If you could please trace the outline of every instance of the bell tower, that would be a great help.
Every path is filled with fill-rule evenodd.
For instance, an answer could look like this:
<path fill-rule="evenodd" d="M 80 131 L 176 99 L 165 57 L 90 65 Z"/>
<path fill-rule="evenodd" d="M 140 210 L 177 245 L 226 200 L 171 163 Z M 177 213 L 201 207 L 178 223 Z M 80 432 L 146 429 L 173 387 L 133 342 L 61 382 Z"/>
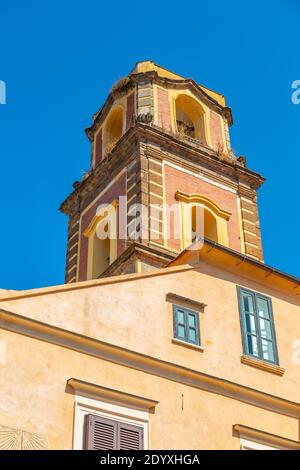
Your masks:
<path fill-rule="evenodd" d="M 74 190 L 62 204 L 60 210 L 69 217 L 66 271 L 66 283 L 107 276 L 137 272 L 165 266 L 192 242 L 195 232 L 197 211 L 201 207 L 203 226 L 202 236 L 262 262 L 263 258 L 257 203 L 257 190 L 265 180 L 262 176 L 248 169 L 245 157 L 236 157 L 231 149 L 228 129 L 232 124 L 232 115 L 223 95 L 198 84 L 193 80 L 175 74 L 149 61 L 138 63 L 129 75 L 114 85 L 104 105 L 93 117 L 92 125 L 85 130 L 91 144 L 91 161 L 90 170 L 81 181 L 74 183 Z M 100 224 L 107 237 L 99 237 L 98 229 Z"/>

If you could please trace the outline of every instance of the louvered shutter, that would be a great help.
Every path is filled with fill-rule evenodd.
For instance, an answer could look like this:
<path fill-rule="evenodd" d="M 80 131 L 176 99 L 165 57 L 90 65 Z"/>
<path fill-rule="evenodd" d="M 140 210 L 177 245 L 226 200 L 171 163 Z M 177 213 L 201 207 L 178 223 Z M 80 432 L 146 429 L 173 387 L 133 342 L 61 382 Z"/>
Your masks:
<path fill-rule="evenodd" d="M 117 450 L 117 443 L 118 423 L 115 421 L 97 416 L 93 415 L 86 415 L 86 450 Z"/>
<path fill-rule="evenodd" d="M 143 450 L 143 428 L 136 426 L 123 423 L 118 423 L 119 430 L 118 435 L 118 450 Z"/>

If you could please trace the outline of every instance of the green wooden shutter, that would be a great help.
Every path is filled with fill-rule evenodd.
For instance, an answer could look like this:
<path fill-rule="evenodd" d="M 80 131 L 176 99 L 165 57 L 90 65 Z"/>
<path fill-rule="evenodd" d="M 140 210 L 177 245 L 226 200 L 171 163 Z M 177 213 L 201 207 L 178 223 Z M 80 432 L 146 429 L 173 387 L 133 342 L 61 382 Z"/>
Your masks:
<path fill-rule="evenodd" d="M 174 338 L 190 343 L 198 345 L 200 344 L 199 314 L 195 311 L 177 305 L 173 305 L 173 316 Z"/>

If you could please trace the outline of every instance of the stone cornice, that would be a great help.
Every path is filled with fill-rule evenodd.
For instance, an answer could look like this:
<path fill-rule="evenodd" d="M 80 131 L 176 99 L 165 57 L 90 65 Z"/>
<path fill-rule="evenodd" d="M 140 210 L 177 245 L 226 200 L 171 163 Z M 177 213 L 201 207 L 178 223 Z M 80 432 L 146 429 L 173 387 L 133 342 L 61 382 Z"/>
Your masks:
<path fill-rule="evenodd" d="M 181 296 L 175 293 L 170 292 L 166 294 L 166 301 L 172 303 L 183 305 L 184 305 L 189 308 L 193 309 L 197 311 L 204 312 L 205 307 L 207 307 L 206 303 L 201 302 Z"/>
<path fill-rule="evenodd" d="M 291 295 L 299 304 L 298 296 L 300 292 L 300 279 L 271 267 L 263 263 L 210 240 L 204 239 L 201 245 L 201 258 L 197 250 L 184 250 L 166 267 L 141 273 L 125 274 L 109 277 L 54 286 L 20 291 L 10 291 L 0 294 L 0 302 L 4 302 L 14 300 L 57 293 L 67 291 L 92 288 L 112 284 L 134 281 L 138 279 L 148 278 L 190 271 L 201 268 L 203 262 L 211 263 L 215 265 L 232 267 L 237 274 L 251 279 L 255 279 L 256 283 L 261 282 L 261 284 L 270 286 L 278 291 Z M 187 254 L 193 254 L 193 260 L 185 259 Z M 276 280 L 280 280 L 280 288 L 274 284 Z M 138 244 L 133 243 L 133 249 Z M 248 269 L 251 268 L 251 277 Z M 140 244 L 139 245 L 144 249 L 144 245 Z M 168 253 L 172 256 L 172 252 Z M 161 248 L 159 252 L 161 255 Z"/>
<path fill-rule="evenodd" d="M 113 363 L 182 384 L 208 392 L 218 394 L 250 405 L 293 418 L 300 419 L 300 404 L 277 396 L 218 377 L 206 374 L 196 370 L 150 356 L 79 334 L 73 331 L 69 331 L 1 309 L 0 314 L 0 328 L 10 331 L 73 350 Z"/>
<path fill-rule="evenodd" d="M 177 79 L 165 78 L 157 76 L 154 81 L 158 84 L 167 88 L 183 90 L 188 88 L 196 95 L 210 108 L 214 110 L 219 113 L 227 119 L 229 127 L 233 124 L 232 112 L 230 107 L 220 105 L 218 102 L 205 92 L 203 88 L 192 79 L 191 78 L 181 79 Z"/>
<path fill-rule="evenodd" d="M 78 207 L 78 198 L 82 199 L 102 181 L 107 177 L 112 178 L 112 167 L 117 168 L 127 165 L 134 151 L 138 146 L 138 142 L 148 144 L 152 143 L 160 145 L 161 151 L 161 159 L 169 160 L 175 163 L 190 165 L 192 169 L 197 170 L 201 166 L 205 167 L 209 166 L 209 169 L 224 177 L 224 182 L 226 181 L 226 177 L 231 179 L 237 187 L 240 180 L 255 190 L 259 188 L 265 179 L 259 174 L 243 167 L 236 161 L 224 161 L 216 154 L 214 150 L 200 145 L 196 146 L 189 142 L 180 140 L 173 135 L 153 126 L 141 123 L 137 123 L 125 133 L 117 144 L 112 153 L 99 164 L 96 168 L 92 170 L 87 178 L 80 182 L 76 188 L 60 206 L 60 210 L 67 215 L 71 215 Z"/>
<path fill-rule="evenodd" d="M 126 249 L 101 275 L 101 277 L 106 277 L 113 276 L 113 274 L 118 268 L 120 266 L 135 253 L 139 253 L 164 262 L 167 263 L 175 259 L 178 253 L 175 253 L 169 250 L 162 246 L 160 247 L 154 247 L 153 244 L 148 243 L 144 242 L 142 243 L 134 242 L 130 242 L 129 246 Z"/>
<path fill-rule="evenodd" d="M 117 92 L 111 92 L 104 103 L 100 110 L 93 115 L 93 123 L 85 129 L 85 131 L 90 141 L 93 142 L 95 133 L 101 125 L 107 115 L 113 104 L 115 99 L 127 93 L 131 90 L 135 88 L 135 84 L 141 80 L 145 80 L 146 79 L 154 83 L 167 88 L 181 90 L 188 89 L 191 91 L 209 107 L 226 118 L 229 126 L 233 124 L 232 112 L 230 107 L 223 106 L 205 91 L 203 87 L 190 78 L 175 79 L 159 76 L 156 71 L 146 71 L 148 72 L 131 73 L 129 77 L 129 82 L 124 89 Z"/>
<path fill-rule="evenodd" d="M 95 384 L 90 383 L 74 378 L 70 378 L 67 382 L 67 391 L 72 390 L 75 394 L 92 397 L 96 397 L 98 399 L 112 403 L 123 404 L 121 405 L 129 406 L 150 412 L 154 412 L 155 408 L 159 403 L 158 401 L 123 392 L 115 389 L 108 388 Z"/>
<path fill-rule="evenodd" d="M 272 434 L 256 429 L 246 426 L 239 424 L 233 425 L 233 435 L 238 437 L 255 441 L 255 442 L 275 447 L 284 450 L 300 450 L 300 442 L 289 439 L 276 435 Z"/>
<path fill-rule="evenodd" d="M 93 142 L 95 133 L 101 127 L 102 123 L 106 117 L 110 110 L 116 99 L 128 93 L 129 90 L 134 89 L 135 85 L 133 81 L 127 85 L 124 89 L 124 91 L 112 92 L 109 94 L 106 100 L 100 110 L 93 115 L 93 122 L 90 126 L 85 129 L 85 131 L 90 141 Z"/>

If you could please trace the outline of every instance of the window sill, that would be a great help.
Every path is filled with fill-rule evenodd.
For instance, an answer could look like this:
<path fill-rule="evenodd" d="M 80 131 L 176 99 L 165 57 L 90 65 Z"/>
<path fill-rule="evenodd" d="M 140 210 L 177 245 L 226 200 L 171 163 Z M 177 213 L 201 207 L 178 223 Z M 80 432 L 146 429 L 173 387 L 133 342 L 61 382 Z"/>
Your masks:
<path fill-rule="evenodd" d="M 275 364 L 272 364 L 262 360 L 251 357 L 246 355 L 242 355 L 241 358 L 241 363 L 247 365 L 257 368 L 264 371 L 272 373 L 276 375 L 281 376 L 285 373 L 285 369 Z"/>
<path fill-rule="evenodd" d="M 199 345 L 194 344 L 190 343 L 174 338 L 172 338 L 172 343 L 178 345 L 186 347 L 192 349 L 202 352 L 204 352 L 205 348 Z"/>

